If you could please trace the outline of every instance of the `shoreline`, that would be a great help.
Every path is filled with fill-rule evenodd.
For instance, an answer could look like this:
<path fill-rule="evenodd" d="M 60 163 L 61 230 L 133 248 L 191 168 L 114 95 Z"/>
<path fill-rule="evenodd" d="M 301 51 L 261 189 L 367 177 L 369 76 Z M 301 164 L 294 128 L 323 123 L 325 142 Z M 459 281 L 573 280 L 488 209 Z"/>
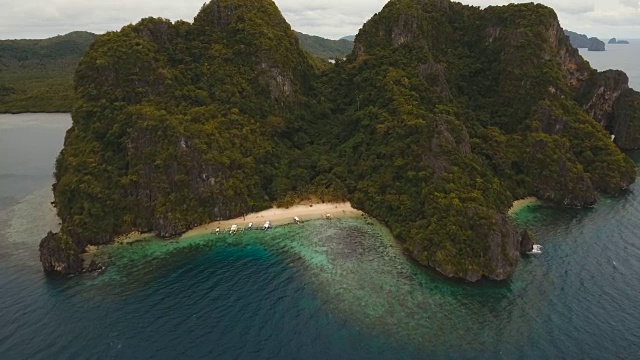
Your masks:
<path fill-rule="evenodd" d="M 508 215 L 513 215 L 518 212 L 530 206 L 531 205 L 539 202 L 539 199 L 531 196 L 532 197 L 525 197 L 527 198 L 517 200 L 513 202 L 512 206 L 508 211 Z"/>
<path fill-rule="evenodd" d="M 186 240 L 193 237 L 214 234 L 218 227 L 221 234 L 229 232 L 232 225 L 236 225 L 240 232 L 244 231 L 249 223 L 253 223 L 253 230 L 261 230 L 265 222 L 269 221 L 272 227 L 295 224 L 294 216 L 302 222 L 325 219 L 326 214 L 330 214 L 332 219 L 347 218 L 358 218 L 367 217 L 366 213 L 353 208 L 349 202 L 331 203 L 303 203 L 286 208 L 273 207 L 260 212 L 252 213 L 232 219 L 213 221 L 194 228 L 172 239 L 176 241 Z M 94 246 L 90 245 L 85 248 L 82 256 L 86 263 L 91 265 L 93 260 L 96 260 L 100 270 L 104 268 L 102 249 L 106 247 L 127 245 L 156 237 L 155 233 L 142 233 L 137 231 L 119 236 L 111 244 Z M 512 207 L 507 211 L 510 217 L 533 204 L 539 203 L 539 199 L 535 197 L 527 197 L 513 202 Z M 91 272 L 91 267 L 86 269 Z"/>
<path fill-rule="evenodd" d="M 220 228 L 220 232 L 229 231 L 232 225 L 237 225 L 240 231 L 248 226 L 249 223 L 253 223 L 253 229 L 262 229 L 263 224 L 267 221 L 270 221 L 271 226 L 280 226 L 295 223 L 294 217 L 298 217 L 301 222 L 323 219 L 328 212 L 332 218 L 349 218 L 365 216 L 367 215 L 361 211 L 354 209 L 349 202 L 342 202 L 340 203 L 322 203 L 300 204 L 287 208 L 280 208 L 274 207 L 260 212 L 247 214 L 246 216 L 227 220 L 214 221 L 194 228 L 173 239 L 179 241 L 192 237 L 215 233 L 216 228 Z M 84 250 L 83 255 L 90 259 L 98 253 L 102 247 L 126 245 L 145 240 L 156 236 L 154 232 L 142 233 L 138 231 L 122 235 L 114 239 L 114 243 L 103 245 L 88 245 Z"/>
<path fill-rule="evenodd" d="M 253 229 L 261 229 L 263 225 L 266 221 L 270 221 L 271 226 L 280 226 L 295 223 L 294 217 L 298 217 L 301 222 L 313 220 L 324 219 L 326 213 L 330 213 L 332 218 L 349 218 L 367 216 L 364 212 L 353 208 L 349 202 L 333 202 L 329 203 L 320 203 L 300 204 L 292 206 L 288 208 L 281 208 L 273 207 L 260 212 L 252 213 L 234 219 L 213 221 L 194 228 L 175 238 L 177 240 L 182 240 L 191 237 L 215 233 L 216 228 L 220 228 L 220 232 L 229 231 L 232 225 L 237 225 L 239 230 L 245 229 L 249 223 L 253 223 Z M 124 245 L 148 239 L 156 235 L 153 233 L 146 233 L 134 232 L 129 234 L 125 234 L 117 237 L 112 245 Z M 531 205 L 539 202 L 539 199 L 535 197 L 526 197 L 526 198 L 515 200 L 508 211 L 508 215 L 513 215 Z M 95 253 L 101 246 L 87 246 L 84 253 Z"/>
<path fill-rule="evenodd" d="M 270 221 L 272 226 L 280 226 L 294 223 L 294 217 L 298 217 L 303 222 L 311 220 L 323 219 L 328 212 L 332 218 L 343 218 L 364 216 L 364 213 L 353 208 L 349 202 L 343 202 L 341 203 L 323 203 L 304 205 L 297 205 L 287 208 L 271 208 L 260 212 L 247 214 L 245 216 L 227 220 L 214 221 L 200 226 L 188 231 L 177 239 L 180 240 L 190 237 L 214 233 L 217 227 L 222 232 L 229 229 L 232 225 L 237 225 L 240 230 L 247 227 L 249 223 L 253 223 L 253 229 L 261 229 L 263 225 L 266 221 Z"/>
<path fill-rule="evenodd" d="M 237 225 L 240 232 L 252 221 L 254 230 L 260 230 L 266 221 L 270 221 L 271 226 L 281 226 L 295 223 L 294 217 L 298 217 L 303 222 L 324 219 L 327 213 L 331 214 L 331 218 L 355 218 L 367 215 L 363 212 L 353 208 L 349 202 L 339 203 L 314 203 L 300 204 L 287 208 L 278 208 L 274 207 L 260 212 L 248 214 L 234 219 L 215 221 L 196 227 L 171 240 L 182 241 L 192 237 L 215 233 L 215 229 L 219 227 L 221 233 L 228 232 L 232 225 Z M 110 247 L 126 245 L 156 237 L 155 233 L 142 233 L 138 231 L 122 235 L 114 239 L 113 243 L 102 245 L 88 245 L 81 255 L 85 263 L 84 272 L 102 271 L 107 266 L 108 261 L 104 256 L 103 250 Z"/>

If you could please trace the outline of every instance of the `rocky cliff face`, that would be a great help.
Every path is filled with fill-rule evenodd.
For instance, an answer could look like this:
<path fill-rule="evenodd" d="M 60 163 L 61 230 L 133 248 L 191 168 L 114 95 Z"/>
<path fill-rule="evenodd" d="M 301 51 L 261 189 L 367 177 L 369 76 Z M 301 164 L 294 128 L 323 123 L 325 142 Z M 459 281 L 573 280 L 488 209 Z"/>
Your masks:
<path fill-rule="evenodd" d="M 557 52 L 556 55 L 561 64 L 561 68 L 566 78 L 567 82 L 572 89 L 578 89 L 591 74 L 592 70 L 588 63 L 582 57 L 576 47 L 570 46 L 572 42 L 567 43 L 567 38 L 561 35 L 561 31 L 555 30 L 556 35 L 551 37 L 552 43 Z"/>
<path fill-rule="evenodd" d="M 607 70 L 607 71 L 595 73 L 590 77 L 588 82 L 581 88 L 578 98 L 586 112 L 600 124 L 603 128 L 610 128 L 614 105 L 621 94 L 628 89 L 628 77 L 624 72 L 615 70 Z"/>
<path fill-rule="evenodd" d="M 610 127 L 611 131 L 615 135 L 614 141 L 620 148 L 629 150 L 640 149 L 640 93 L 631 89 L 625 89 L 617 99 L 613 107 L 612 119 Z"/>
<path fill-rule="evenodd" d="M 424 249 L 416 242 L 412 242 L 413 246 L 410 249 L 412 256 L 422 264 L 433 268 L 437 270 L 441 273 L 449 277 L 462 278 L 468 281 L 475 282 L 485 277 L 495 280 L 504 280 L 509 278 L 513 272 L 517 263 L 518 254 L 521 252 L 521 238 L 515 230 L 509 218 L 503 215 L 498 215 L 492 220 L 496 230 L 486 235 L 489 235 L 485 240 L 488 246 L 482 255 L 487 257 L 487 264 L 491 264 L 486 268 L 482 268 L 471 266 L 459 267 L 456 262 L 445 256 L 440 251 L 430 252 L 429 251 L 427 257 Z M 474 217 L 473 210 L 469 210 L 469 216 Z"/>
<path fill-rule="evenodd" d="M 39 247 L 40 253 L 40 258 L 43 268 L 46 273 L 72 274 L 82 272 L 83 266 L 81 257 L 79 256 L 80 252 L 76 245 L 69 239 L 63 236 L 50 231 L 42 240 Z"/>
<path fill-rule="evenodd" d="M 627 75 L 623 71 L 613 70 L 608 70 L 603 72 L 594 72 L 580 89 L 576 97 L 577 101 L 581 104 L 585 111 L 614 136 L 614 141 L 621 149 L 630 150 L 640 148 L 640 140 L 638 136 L 640 117 L 638 97 L 638 92 L 629 88 Z"/>
<path fill-rule="evenodd" d="M 551 9 L 538 5 L 512 5 L 481 10 L 446 1 L 389 1 L 382 11 L 365 24 L 356 38 L 353 55 L 337 70 L 344 81 L 333 86 L 348 89 L 341 94 L 339 114 L 343 112 L 343 131 L 353 138 L 343 148 L 355 186 L 351 190 L 355 205 L 385 222 L 416 260 L 449 276 L 475 281 L 482 277 L 505 279 L 513 270 L 523 246 L 510 221 L 503 217 L 511 198 L 534 195 L 563 206 L 582 207 L 595 205 L 599 192 L 615 194 L 635 180 L 633 163 L 615 148 L 604 130 L 571 99 L 590 82 L 595 72 L 570 44 Z M 608 100 L 594 102 L 592 110 L 609 114 Z M 388 166 L 362 161 L 374 154 L 378 158 L 389 158 Z M 351 97 L 349 93 L 358 95 L 350 101 L 357 106 L 345 111 Z M 400 136 L 406 148 L 393 147 Z M 414 162 L 416 158 L 422 159 L 423 168 Z M 480 191 L 481 197 L 465 196 Z M 459 146 L 469 139 L 463 152 Z M 500 185 L 493 183 L 493 179 L 500 179 Z"/>

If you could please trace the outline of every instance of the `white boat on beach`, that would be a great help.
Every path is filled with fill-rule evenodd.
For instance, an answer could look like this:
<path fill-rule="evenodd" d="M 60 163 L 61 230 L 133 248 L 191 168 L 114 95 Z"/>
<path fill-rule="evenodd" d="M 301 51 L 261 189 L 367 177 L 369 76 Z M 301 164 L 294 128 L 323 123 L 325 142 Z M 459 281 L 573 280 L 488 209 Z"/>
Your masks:
<path fill-rule="evenodd" d="M 542 246 L 534 243 L 533 248 L 530 252 L 527 252 L 527 254 L 532 255 L 538 255 L 542 253 Z"/>
<path fill-rule="evenodd" d="M 264 225 L 263 226 L 263 230 L 267 230 L 271 228 L 271 224 L 270 221 L 266 221 Z"/>

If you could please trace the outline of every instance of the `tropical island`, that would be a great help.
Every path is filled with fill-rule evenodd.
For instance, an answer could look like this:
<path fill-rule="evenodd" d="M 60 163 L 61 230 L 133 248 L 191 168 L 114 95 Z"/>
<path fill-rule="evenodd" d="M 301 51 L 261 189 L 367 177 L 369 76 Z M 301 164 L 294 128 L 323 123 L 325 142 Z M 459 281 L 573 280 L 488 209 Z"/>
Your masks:
<path fill-rule="evenodd" d="M 586 48 L 590 51 L 606 51 L 606 47 L 604 42 L 599 39 L 595 37 L 588 37 L 587 35 L 581 34 L 571 31 L 565 29 L 564 33 L 568 36 L 571 43 L 575 48 Z"/>
<path fill-rule="evenodd" d="M 608 44 L 629 44 L 629 41 L 625 40 L 618 40 L 615 38 L 611 38 L 608 42 Z"/>
<path fill-rule="evenodd" d="M 384 224 L 413 259 L 448 276 L 474 281 L 484 278 L 505 280 L 514 272 L 521 252 L 531 245 L 529 233 L 520 233 L 507 214 L 514 200 L 533 196 L 560 206 L 587 207 L 595 205 L 600 194 L 619 195 L 636 180 L 635 164 L 620 150 L 640 148 L 640 93 L 630 89 L 623 71 L 594 71 L 568 40 L 552 8 L 537 4 L 516 4 L 480 8 L 443 0 L 392 0 L 363 26 L 355 39 L 353 51 L 333 66 L 308 54 L 274 3 L 269 0 L 214 0 L 203 6 L 192 23 L 151 17 L 98 37 L 82 58 L 75 75 L 75 101 L 72 126 L 56 163 L 54 191 L 56 209 L 63 225 L 58 233 L 49 233 L 40 243 L 40 259 L 46 272 L 69 274 L 84 271 L 82 254 L 89 246 L 112 243 L 120 235 L 138 232 L 173 238 L 197 227 L 313 197 L 326 202 L 345 201 Z"/>
<path fill-rule="evenodd" d="M 81 57 L 98 35 L 87 32 L 79 31 L 42 40 L 0 40 L 0 113 L 45 112 L 70 112 L 74 103 L 73 82 L 73 76 Z"/>

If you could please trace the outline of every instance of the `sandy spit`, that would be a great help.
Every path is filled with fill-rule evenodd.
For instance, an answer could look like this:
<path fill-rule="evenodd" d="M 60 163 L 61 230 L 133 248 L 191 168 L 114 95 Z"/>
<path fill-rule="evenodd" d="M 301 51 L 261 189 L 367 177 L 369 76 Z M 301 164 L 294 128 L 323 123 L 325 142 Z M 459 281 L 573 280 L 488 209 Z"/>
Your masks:
<path fill-rule="evenodd" d="M 196 236 L 215 232 L 216 228 L 220 228 L 220 231 L 228 230 L 232 225 L 237 225 L 239 229 L 245 228 L 251 223 L 253 223 L 253 229 L 261 228 L 267 220 L 274 226 L 282 225 L 294 223 L 294 217 L 298 217 L 301 221 L 305 221 L 324 218 L 326 214 L 330 214 L 332 218 L 357 217 L 363 216 L 364 213 L 353 208 L 349 202 L 343 203 L 325 203 L 293 206 L 289 208 L 272 208 L 261 212 L 248 214 L 245 216 L 229 220 L 217 221 L 206 224 L 193 229 L 183 234 L 182 238 Z"/>

